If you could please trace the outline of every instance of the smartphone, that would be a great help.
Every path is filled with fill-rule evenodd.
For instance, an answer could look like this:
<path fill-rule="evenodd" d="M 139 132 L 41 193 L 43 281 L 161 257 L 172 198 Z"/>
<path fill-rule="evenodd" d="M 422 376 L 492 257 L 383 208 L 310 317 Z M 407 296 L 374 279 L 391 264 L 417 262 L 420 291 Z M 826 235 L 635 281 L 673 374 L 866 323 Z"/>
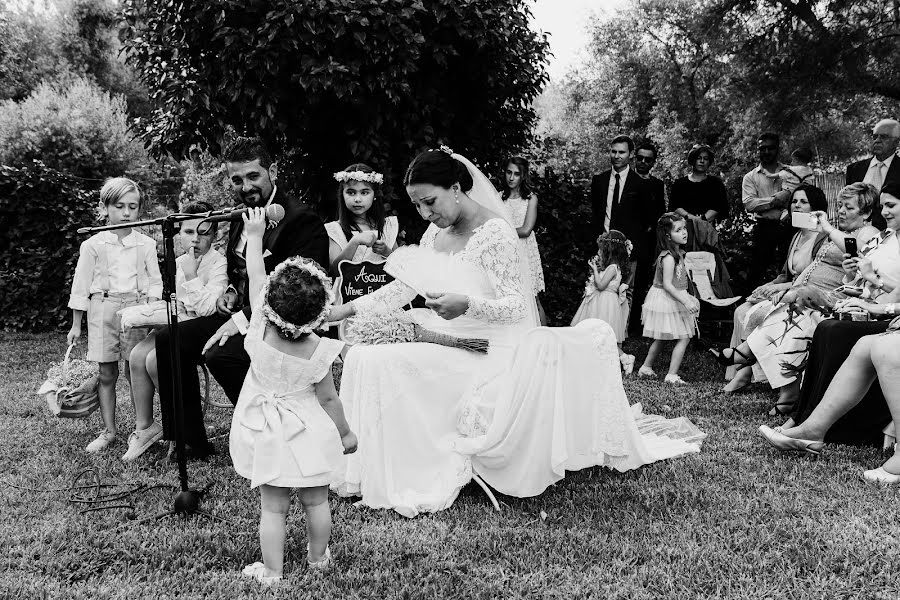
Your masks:
<path fill-rule="evenodd" d="M 852 258 L 857 258 L 858 254 L 857 242 L 855 238 L 851 237 L 845 237 L 845 252 Z"/>
<path fill-rule="evenodd" d="M 818 223 L 818 219 L 809 213 L 799 212 L 791 212 L 791 222 L 793 227 L 810 230 L 816 230 Z"/>

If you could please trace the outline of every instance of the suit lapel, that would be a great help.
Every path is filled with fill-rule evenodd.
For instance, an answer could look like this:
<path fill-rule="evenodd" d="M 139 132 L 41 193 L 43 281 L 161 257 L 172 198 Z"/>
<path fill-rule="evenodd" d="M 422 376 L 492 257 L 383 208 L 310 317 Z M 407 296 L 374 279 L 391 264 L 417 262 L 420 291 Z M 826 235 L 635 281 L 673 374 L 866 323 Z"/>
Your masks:
<path fill-rule="evenodd" d="M 895 154 L 892 160 L 889 168 L 885 176 L 884 180 L 882 184 L 882 189 L 884 185 L 890 181 L 900 181 L 900 156 Z"/>

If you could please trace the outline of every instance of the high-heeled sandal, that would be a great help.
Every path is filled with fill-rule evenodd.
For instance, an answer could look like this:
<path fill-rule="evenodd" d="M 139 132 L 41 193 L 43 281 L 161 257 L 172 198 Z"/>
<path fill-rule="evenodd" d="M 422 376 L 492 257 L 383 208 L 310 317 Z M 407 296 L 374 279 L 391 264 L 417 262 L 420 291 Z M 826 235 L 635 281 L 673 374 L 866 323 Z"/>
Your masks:
<path fill-rule="evenodd" d="M 796 403 L 797 402 L 785 402 L 783 403 L 776 403 L 770 410 L 768 414 L 770 416 L 789 416 L 793 413 Z"/>
<path fill-rule="evenodd" d="M 721 365 L 726 367 L 734 365 L 751 365 L 755 363 L 756 359 L 752 354 L 750 355 L 745 354 L 736 347 L 730 347 L 722 350 L 718 350 L 714 348 L 709 348 L 708 351 L 716 360 Z M 742 362 L 736 362 L 735 357 L 739 355 L 744 361 Z M 725 350 L 731 350 L 731 356 L 725 356 Z"/>

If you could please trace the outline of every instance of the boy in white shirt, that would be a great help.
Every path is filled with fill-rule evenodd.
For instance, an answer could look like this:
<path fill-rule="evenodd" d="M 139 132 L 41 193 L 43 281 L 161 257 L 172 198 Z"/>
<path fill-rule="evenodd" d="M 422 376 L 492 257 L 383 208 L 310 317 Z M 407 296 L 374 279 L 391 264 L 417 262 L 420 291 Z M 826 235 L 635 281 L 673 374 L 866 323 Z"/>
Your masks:
<path fill-rule="evenodd" d="M 176 293 L 178 301 L 178 313 L 180 321 L 215 314 L 217 300 L 225 290 L 228 283 L 226 258 L 211 246 L 217 231 L 217 223 L 203 223 L 198 219 L 180 222 L 180 237 L 187 251 L 176 259 Z M 141 455 L 163 435 L 163 427 L 153 421 L 153 398 L 158 385 L 157 360 L 155 346 L 155 334 L 151 333 L 148 337 L 134 348 L 130 358 L 131 378 L 135 411 L 135 429 L 128 438 L 128 450 L 122 457 L 122 461 L 132 461 Z M 212 211 L 212 206 L 205 202 L 194 202 L 184 207 L 180 212 L 190 214 L 200 214 Z"/>
<path fill-rule="evenodd" d="M 119 374 L 119 360 L 125 360 L 126 374 L 129 368 L 128 361 L 131 350 L 147 333 L 144 328 L 121 332 L 118 311 L 129 306 L 157 300 L 162 296 L 162 281 L 157 258 L 155 240 L 130 228 L 99 232 L 82 243 L 72 285 L 68 307 L 72 309 L 73 323 L 66 340 L 71 344 L 78 343 L 82 330 L 82 319 L 87 313 L 88 345 L 86 360 L 99 362 L 99 396 L 102 419 L 106 428 L 85 448 L 89 452 L 99 452 L 115 441 L 116 382 Z M 110 226 L 138 221 L 142 199 L 139 185 L 130 179 L 119 177 L 106 180 L 100 192 L 100 211 Z"/>

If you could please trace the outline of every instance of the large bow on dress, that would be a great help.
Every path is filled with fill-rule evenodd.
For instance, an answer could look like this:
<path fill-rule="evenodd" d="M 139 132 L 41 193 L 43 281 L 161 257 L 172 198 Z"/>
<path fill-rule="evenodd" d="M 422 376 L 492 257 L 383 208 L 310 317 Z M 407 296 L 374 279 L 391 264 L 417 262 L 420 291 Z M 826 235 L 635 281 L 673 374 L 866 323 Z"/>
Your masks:
<path fill-rule="evenodd" d="M 329 464 L 312 439 L 305 443 L 302 434 L 308 427 L 290 400 L 292 394 L 279 394 L 269 391 L 257 393 L 249 399 L 242 425 L 256 433 L 254 445 L 251 488 L 277 480 L 282 474 L 282 462 L 294 459 L 303 477 L 310 477 L 330 471 Z"/>

